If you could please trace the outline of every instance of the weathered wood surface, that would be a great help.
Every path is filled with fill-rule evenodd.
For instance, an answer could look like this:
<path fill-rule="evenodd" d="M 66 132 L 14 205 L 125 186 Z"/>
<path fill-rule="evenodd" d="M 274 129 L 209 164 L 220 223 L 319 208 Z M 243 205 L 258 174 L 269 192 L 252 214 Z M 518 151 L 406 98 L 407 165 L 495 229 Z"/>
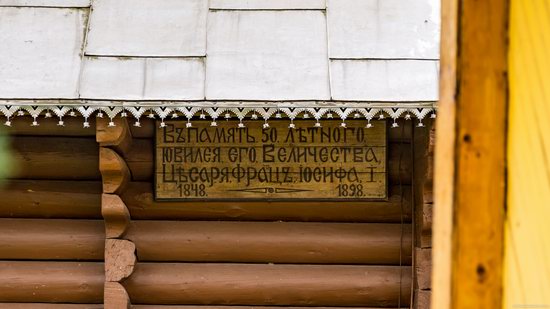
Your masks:
<path fill-rule="evenodd" d="M 103 303 L 104 268 L 103 263 L 93 262 L 33 262 L 11 261 L 0 261 L 0 302 L 39 302 L 82 303 L 86 304 L 93 303 Z"/>
<path fill-rule="evenodd" d="M 314 128 L 311 121 L 303 120 L 294 121 L 296 128 L 290 128 L 287 121 L 273 121 L 269 128 L 262 128 L 263 123 L 259 121 L 249 123 L 241 129 L 238 120 L 223 121 L 213 128 L 208 121 L 195 121 L 192 128 L 186 128 L 186 121 L 167 120 L 164 127 L 157 129 L 155 139 L 155 196 L 160 199 L 222 199 L 265 199 L 279 200 L 284 199 L 343 199 L 347 200 L 362 199 L 383 199 L 387 197 L 386 153 L 387 149 L 386 121 L 377 120 L 372 128 L 366 129 L 363 121 L 349 120 L 346 127 L 341 126 L 341 120 L 324 120 L 323 127 Z"/>
<path fill-rule="evenodd" d="M 245 202 L 157 202 L 153 200 L 152 184 L 143 182 L 131 182 L 120 196 L 128 208 L 133 219 L 202 220 L 218 219 L 222 220 L 297 221 L 357 222 L 400 222 L 402 214 L 405 222 L 411 222 L 411 188 L 407 186 L 390 188 L 390 196 L 388 201 L 350 202 Z"/>
<path fill-rule="evenodd" d="M 130 215 L 128 210 L 124 203 L 118 195 L 112 194 L 106 194 L 102 194 L 102 199 L 101 212 L 105 222 L 105 232 L 106 238 L 118 238 L 122 236 L 127 229 L 130 222 Z"/>
<path fill-rule="evenodd" d="M 432 262 L 432 248 L 415 248 L 415 255 L 416 285 L 419 289 L 423 290 L 427 290 L 431 289 L 431 284 Z"/>
<path fill-rule="evenodd" d="M 388 129 L 388 140 L 394 142 L 410 142 L 412 138 L 412 122 L 404 119 L 398 119 L 397 122 L 400 126 L 397 128 L 392 128 Z M 134 138 L 153 138 L 155 133 L 156 125 L 156 120 L 148 118 L 143 118 L 139 120 L 141 125 L 140 127 L 130 126 L 131 133 Z"/>
<path fill-rule="evenodd" d="M 103 305 L 99 304 L 63 304 L 55 303 L 57 304 L 37 303 L 0 303 L 0 309 L 107 309 L 107 304 Z M 137 309 L 279 309 L 282 307 L 274 306 L 212 306 L 190 305 L 132 305 L 128 308 Z M 307 307 L 307 309 L 349 309 L 349 307 Z M 113 309 L 127 308 L 124 303 L 115 303 Z M 366 307 L 354 307 L 354 309 L 382 309 L 382 308 Z M 304 309 L 304 307 L 287 307 L 284 309 Z M 398 309 L 396 308 L 384 308 L 385 309 Z M 108 284 L 114 284 L 113 282 Z"/>
<path fill-rule="evenodd" d="M 0 259 L 27 260 L 103 260 L 103 248 L 105 240 L 103 221 L 97 220 L 41 219 L 0 219 Z"/>
<path fill-rule="evenodd" d="M 414 308 L 417 309 L 428 309 L 433 308 L 430 303 L 431 299 L 432 295 L 431 297 L 432 292 L 430 291 L 422 290 L 419 290 L 415 291 L 415 303 Z"/>
<path fill-rule="evenodd" d="M 98 160 L 99 147 L 93 138 L 73 137 L 49 137 L 17 136 L 11 139 L 13 153 L 12 153 L 16 166 L 16 173 L 9 178 L 28 179 L 47 179 L 70 180 L 97 180 L 101 178 L 99 170 L 99 158 Z"/>
<path fill-rule="evenodd" d="M 123 282 L 134 304 L 172 304 L 237 305 L 342 306 L 374 306 L 389 307 L 397 305 L 401 284 L 401 304 L 408 304 L 410 297 L 410 267 L 386 266 L 273 265 L 251 264 L 243 264 L 139 263 L 130 277 Z"/>
<path fill-rule="evenodd" d="M 87 219 L 101 219 L 101 181 L 67 181 L 45 180 L 9 180 L 7 181 L 1 181 L 0 192 L 2 199 L 0 202 L 0 217 L 39 218 L 64 218 Z"/>
<path fill-rule="evenodd" d="M 103 185 L 103 193 L 114 193 L 119 194 L 123 190 L 125 185 L 130 181 L 131 177 L 130 172 L 125 161 L 115 150 L 104 147 L 99 147 L 99 168 L 101 173 Z"/>
<path fill-rule="evenodd" d="M 135 254 L 136 246 L 131 241 L 120 239 L 107 239 L 105 242 L 105 280 L 111 282 L 118 282 L 130 276 L 136 263 L 136 258 Z"/>
<path fill-rule="evenodd" d="M 284 263 L 369 264 L 399 265 L 401 237 L 402 239 L 402 264 L 406 265 L 411 263 L 411 225 L 406 223 L 402 229 L 400 224 L 376 224 L 279 222 L 219 222 L 197 221 L 133 221 L 125 237 L 136 244 L 139 261 L 229 262 L 261 262 Z"/>
<path fill-rule="evenodd" d="M 50 303 L 0 303 L 0 309 L 104 309 L 103 304 L 72 304 Z"/>
<path fill-rule="evenodd" d="M 280 308 L 290 309 L 350 309 L 350 307 L 296 307 L 286 306 L 282 307 L 278 306 L 215 306 L 193 305 L 132 305 L 131 308 L 134 309 L 282 309 Z M 381 309 L 383 308 L 367 307 L 352 307 L 355 309 Z M 17 309 L 28 309 L 25 307 L 20 308 L 18 307 L 14 307 Z M 397 308 L 390 308 L 386 307 L 383 309 L 399 309 Z M 48 307 L 44 307 L 44 309 L 51 309 Z M 1 305 L 0 303 L 0 308 L 4 309 Z M 37 309 L 42 309 L 41 307 L 37 307 Z M 400 309 L 406 309 L 404 306 Z M 80 309 L 79 307 L 74 309 Z M 65 309 L 63 307 L 60 309 Z M 66 308 L 71 309 L 73 308 Z"/>
<path fill-rule="evenodd" d="M 116 282 L 105 282 L 104 293 L 104 309 L 127 309 L 131 308 L 131 303 L 128 295 L 125 289 L 120 283 Z"/>
<path fill-rule="evenodd" d="M 97 118 L 96 133 L 97 131 L 96 140 L 102 147 L 110 147 L 116 150 L 121 155 L 125 154 L 129 149 L 131 145 L 132 141 L 132 136 L 128 124 L 127 118 L 122 118 L 118 117 L 113 119 L 113 124 L 116 126 L 109 126 L 110 119 L 105 117 L 106 118 Z"/>
<path fill-rule="evenodd" d="M 21 136 L 66 136 L 95 137 L 95 116 L 88 119 L 90 126 L 89 128 L 84 128 L 83 123 L 84 121 L 82 117 L 63 117 L 64 126 L 59 126 L 58 124 L 59 118 L 55 117 L 49 118 L 45 118 L 41 117 L 37 118 L 38 126 L 31 126 L 33 118 L 29 116 L 24 116 L 13 119 L 10 127 L 3 127 L 2 133 L 5 132 L 12 136 L 20 135 Z"/>
<path fill-rule="evenodd" d="M 152 181 L 154 173 L 154 141 L 151 139 L 133 139 L 132 146 L 125 157 L 125 160 L 131 172 L 133 181 Z M 390 142 L 388 145 L 388 158 L 387 162 L 388 184 L 400 184 L 407 185 L 412 183 L 412 155 L 410 143 Z"/>
<path fill-rule="evenodd" d="M 437 135 L 435 176 L 434 263 L 434 290 L 433 308 L 502 308 L 502 284 L 504 224 L 506 202 L 506 153 L 508 97 L 508 32 L 509 18 L 508 1 L 494 0 L 483 1 L 471 0 L 450 0 L 442 2 L 441 78 L 439 112 L 436 130 Z"/>

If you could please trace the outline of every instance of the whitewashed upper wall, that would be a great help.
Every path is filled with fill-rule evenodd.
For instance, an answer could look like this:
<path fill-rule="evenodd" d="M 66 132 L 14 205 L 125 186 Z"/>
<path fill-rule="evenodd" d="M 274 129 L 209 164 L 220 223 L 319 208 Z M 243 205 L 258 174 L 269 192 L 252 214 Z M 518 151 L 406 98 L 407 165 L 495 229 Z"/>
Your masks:
<path fill-rule="evenodd" d="M 142 0 L 0 0 L 0 99 L 49 99 L 150 100 L 261 100 L 271 101 L 304 100 L 380 101 L 396 102 L 437 100 L 439 28 L 439 0 Z"/>

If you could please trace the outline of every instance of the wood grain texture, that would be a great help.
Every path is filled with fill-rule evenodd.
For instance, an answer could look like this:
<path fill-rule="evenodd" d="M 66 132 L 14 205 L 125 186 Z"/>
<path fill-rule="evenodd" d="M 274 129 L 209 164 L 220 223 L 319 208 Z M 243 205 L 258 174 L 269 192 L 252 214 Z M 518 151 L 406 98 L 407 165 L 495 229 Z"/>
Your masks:
<path fill-rule="evenodd" d="M 9 218 L 63 218 L 86 219 L 101 219 L 101 181 L 68 181 L 46 180 L 8 180 L 6 181 L 1 181 L 0 193 L 2 197 L 0 204 L 0 217 Z"/>
<path fill-rule="evenodd" d="M 130 308 L 135 309 L 280 309 L 280 306 L 217 306 L 195 305 L 134 305 Z M 305 307 L 311 309 L 348 309 L 351 307 Z M 355 309 L 380 309 L 382 308 L 368 307 L 352 307 Z M 304 307 L 296 307 L 286 306 L 282 308 L 289 309 L 304 309 Z M 397 308 L 390 308 L 386 307 L 383 309 L 399 309 Z M 22 309 L 28 309 L 26 308 L 19 308 Z M 2 308 L 0 303 L 0 308 L 5 309 Z M 38 307 L 37 309 L 43 309 Z M 403 306 L 401 309 L 405 309 Z M 50 309 L 49 307 L 44 309 Z M 72 309 L 71 307 L 66 309 Z M 75 309 L 80 309 L 79 307 Z"/>
<path fill-rule="evenodd" d="M 492 0 L 480 2 L 475 0 L 457 1 L 443 1 L 443 18 L 441 71 L 441 101 L 437 128 L 436 173 L 434 261 L 435 272 L 433 308 L 500 308 L 502 304 L 502 276 L 503 230 L 505 200 L 506 132 L 507 100 L 507 34 L 508 12 L 507 1 Z"/>
<path fill-rule="evenodd" d="M 104 147 L 100 147 L 99 152 L 99 168 L 101 172 L 103 185 L 103 193 L 113 193 L 117 194 L 122 191 L 131 178 L 130 172 L 123 158 L 112 149 Z"/>
<path fill-rule="evenodd" d="M 0 259 L 17 260 L 103 260 L 103 249 L 105 238 L 102 221 L 96 220 L 40 219 L 0 219 Z"/>
<path fill-rule="evenodd" d="M 100 179 L 98 154 L 98 145 L 93 138 L 73 137 L 58 137 L 16 136 L 11 139 L 14 158 L 17 172 L 9 178 L 24 179 L 44 179 L 67 180 L 96 180 Z"/>
<path fill-rule="evenodd" d="M 0 261 L 0 302 L 56 302 L 94 304 L 103 302 L 103 293 L 104 271 L 103 263 L 91 262 L 33 262 L 11 261 Z"/>
<path fill-rule="evenodd" d="M 402 271 L 398 266 L 321 266 L 242 264 L 212 264 L 138 263 L 131 277 L 123 282 L 133 304 L 181 304 L 224 305 L 343 306 L 378 306 L 391 307 L 397 304 L 401 283 L 402 295 L 401 303 L 406 304 L 410 296 L 410 267 L 403 267 Z"/>
<path fill-rule="evenodd" d="M 115 149 L 119 154 L 123 155 L 129 151 L 132 141 L 132 137 L 131 132 L 129 128 L 128 122 L 126 118 L 117 117 L 112 120 L 114 126 L 109 126 L 110 119 L 105 117 L 103 118 L 97 118 L 96 123 L 96 141 L 103 147 L 107 147 Z"/>
<path fill-rule="evenodd" d="M 312 121 L 294 120 L 295 128 L 290 128 L 286 121 L 273 121 L 269 128 L 262 128 L 262 121 L 249 122 L 244 128 L 239 128 L 239 120 L 223 121 L 213 128 L 208 121 L 195 121 L 192 128 L 186 128 L 186 122 L 174 120 L 165 121 L 165 126 L 157 129 L 155 139 L 155 194 L 158 199 L 220 200 L 237 199 L 246 200 L 271 199 L 328 200 L 383 199 L 387 198 L 387 133 L 386 120 L 377 120 L 372 128 L 366 129 L 363 121 L 349 120 L 346 127 L 341 126 L 342 122 L 337 120 L 326 120 L 320 128 L 312 127 Z"/>
<path fill-rule="evenodd" d="M 219 222 L 197 221 L 133 221 L 125 237 L 136 244 L 139 261 L 229 262 L 248 262 L 334 264 L 372 264 L 399 265 L 400 253 L 400 244 L 402 238 L 402 265 L 411 265 L 411 225 L 389 224 L 316 223 L 288 222 Z"/>
<path fill-rule="evenodd" d="M 0 309 L 104 309 L 103 304 L 73 304 L 51 303 L 0 303 Z"/>
<path fill-rule="evenodd" d="M 550 9 L 549 2 L 544 0 L 518 1 L 511 1 L 509 71 L 510 89 L 508 144 L 508 169 L 507 212 L 505 248 L 504 308 L 522 307 L 550 306 L 550 263 L 549 259 L 550 243 L 550 226 L 547 221 L 550 216 L 550 125 L 547 119 L 550 115 L 550 89 L 548 82 L 550 75 L 550 60 L 548 56 L 550 45 Z"/>
<path fill-rule="evenodd" d="M 418 290 L 416 291 L 415 292 L 415 301 L 414 308 L 421 309 L 427 309 L 434 308 L 430 306 L 430 304 L 432 295 L 431 291 L 422 290 Z"/>
<path fill-rule="evenodd" d="M 154 169 L 154 164 L 153 160 L 154 156 L 154 143 L 152 139 L 133 139 L 132 146 L 124 158 L 131 172 L 133 181 L 153 181 Z M 389 182 L 390 185 L 400 183 L 404 185 L 410 185 L 412 182 L 412 157 L 409 143 L 391 142 L 388 145 L 388 159 L 387 163 Z"/>
<path fill-rule="evenodd" d="M 433 289 L 432 308 L 451 309 L 451 278 L 453 211 L 454 189 L 455 165 L 450 162 L 455 159 L 456 127 L 456 118 L 457 76 L 457 71 L 459 20 L 459 0 L 442 0 L 441 5 L 441 26 L 439 88 L 438 114 L 436 122 L 436 139 L 434 163 L 434 202 L 438 205 L 445 205 L 434 211 L 433 234 L 433 245 L 434 249 L 433 258 Z"/>
<path fill-rule="evenodd" d="M 415 279 L 416 279 L 415 285 L 421 290 L 430 290 L 431 288 L 432 259 L 431 255 L 433 250 L 430 248 L 426 249 L 422 248 L 415 248 L 415 267 L 416 275 Z"/>
<path fill-rule="evenodd" d="M 129 212 L 126 206 L 119 196 L 114 194 L 107 194 L 103 193 L 102 196 L 101 207 L 101 211 L 103 218 L 105 222 L 105 234 L 106 238 L 118 238 L 123 236 L 127 229 L 131 219 Z"/>
<path fill-rule="evenodd" d="M 128 295 L 125 289 L 120 283 L 116 282 L 105 282 L 104 291 L 104 309 L 127 309 L 131 308 L 131 303 Z"/>
<path fill-rule="evenodd" d="M 157 202 L 153 200 L 152 184 L 144 182 L 131 182 L 120 196 L 128 208 L 133 219 L 174 220 L 245 220 L 272 221 L 276 220 L 289 221 L 355 222 L 400 222 L 402 214 L 406 223 L 411 221 L 411 188 L 407 186 L 390 188 L 390 196 L 388 201 L 364 202 L 299 202 L 204 202 L 199 203 L 187 202 Z"/>
<path fill-rule="evenodd" d="M 131 241 L 120 239 L 107 239 L 105 242 L 105 280 L 108 282 L 118 282 L 128 277 L 132 274 L 136 261 L 136 254 L 135 256 L 136 246 Z"/>

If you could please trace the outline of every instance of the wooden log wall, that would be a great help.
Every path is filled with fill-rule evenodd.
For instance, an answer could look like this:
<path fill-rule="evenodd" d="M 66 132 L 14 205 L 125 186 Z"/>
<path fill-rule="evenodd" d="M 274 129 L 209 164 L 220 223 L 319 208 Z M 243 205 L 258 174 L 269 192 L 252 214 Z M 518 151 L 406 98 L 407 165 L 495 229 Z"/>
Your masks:
<path fill-rule="evenodd" d="M 387 201 L 365 202 L 156 202 L 153 198 L 153 147 L 154 121 L 145 119 L 141 128 L 130 127 L 125 119 L 115 119 L 116 127 L 108 127 L 108 120 L 97 118 L 95 129 L 82 129 L 80 123 L 57 127 L 42 120 L 40 129 L 17 123 L 10 132 L 19 166 L 19 173 L 3 183 L 3 199 L 0 204 L 0 260 L 8 267 L 0 271 L 0 308 L 193 308 L 216 309 L 220 308 L 249 309 L 256 306 L 363 308 L 387 308 L 408 307 L 416 280 L 412 266 L 415 238 L 413 232 L 416 219 L 413 169 L 415 165 L 412 146 L 415 132 L 411 121 L 400 120 L 400 128 L 389 129 L 389 197 Z M 55 276 L 63 272 L 73 275 L 67 283 Z M 32 282 L 42 285 L 39 294 Z M 19 271 L 23 281 L 14 280 Z"/>
<path fill-rule="evenodd" d="M 414 182 L 415 224 L 414 266 L 413 274 L 414 280 L 413 284 L 414 290 L 413 295 L 414 299 L 413 303 L 415 309 L 426 309 L 430 308 L 431 293 L 432 248 L 432 222 L 433 200 L 433 168 L 434 160 L 435 130 L 433 121 L 427 121 L 425 130 L 415 130 L 413 148 L 414 146 Z"/>
<path fill-rule="evenodd" d="M 101 181 L 98 165 L 98 148 L 94 130 L 82 129 L 81 119 L 67 118 L 65 127 L 56 126 L 57 119 L 46 119 L 40 122 L 40 127 L 31 127 L 32 118 L 18 117 L 11 128 L 7 128 L 17 169 L 15 173 L 1 183 L 0 216 L 0 308 L 40 308 L 39 303 L 50 303 L 51 308 L 99 308 L 103 302 L 104 260 L 103 250 L 105 237 L 100 205 Z M 71 302 L 75 305 L 62 305 Z"/>

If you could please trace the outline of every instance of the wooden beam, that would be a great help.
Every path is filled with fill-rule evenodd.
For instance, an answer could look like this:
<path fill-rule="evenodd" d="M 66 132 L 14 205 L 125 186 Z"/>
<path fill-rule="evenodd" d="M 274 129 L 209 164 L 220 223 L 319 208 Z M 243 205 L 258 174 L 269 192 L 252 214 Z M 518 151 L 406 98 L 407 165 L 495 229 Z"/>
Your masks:
<path fill-rule="evenodd" d="M 103 260 L 103 250 L 105 239 L 103 228 L 103 221 L 97 220 L 40 219 L 0 219 L 0 259 L 17 260 Z"/>
<path fill-rule="evenodd" d="M 2 199 L 0 210 L 0 217 L 7 218 L 11 217 L 18 218 L 63 218 L 86 219 L 101 219 L 101 181 L 69 181 L 47 180 L 10 180 L 8 181 L 0 181 L 0 192 Z"/>
<path fill-rule="evenodd" d="M 402 215 L 405 222 L 411 222 L 411 190 L 410 186 L 396 187 L 390 187 L 388 201 L 342 202 L 203 202 L 199 204 L 187 202 L 158 202 L 153 199 L 153 184 L 145 182 L 131 182 L 120 196 L 129 210 L 133 219 L 140 220 L 146 219 L 163 220 L 245 220 L 272 221 L 276 220 L 289 221 L 312 221 L 335 222 L 387 222 L 400 223 Z"/>
<path fill-rule="evenodd" d="M 505 198 L 505 155 L 507 100 L 507 36 L 508 10 L 507 1 L 497 0 L 478 1 L 474 0 L 444 0 L 442 9 L 441 77 L 440 98 L 436 135 L 436 145 L 434 227 L 434 255 L 433 308 L 502 308 L 502 275 L 503 229 Z"/>
<path fill-rule="evenodd" d="M 93 262 L 33 262 L 11 261 L 0 261 L 0 301 L 5 302 L 36 302 L 85 303 L 103 303 L 104 268 L 103 263 Z"/>
<path fill-rule="evenodd" d="M 412 240 L 410 224 L 402 224 L 326 223 L 282 222 L 222 222 L 200 221 L 133 221 L 125 237 L 135 243 L 140 261 L 227 262 L 278 263 L 345 264 L 370 264 L 399 265 L 402 257 L 401 265 L 410 265 Z"/>
<path fill-rule="evenodd" d="M 282 309 L 280 308 L 289 309 L 350 309 L 350 307 L 294 307 L 286 306 L 282 307 L 278 306 L 223 306 L 201 305 L 134 305 L 130 308 L 135 309 Z M 353 309 L 397 309 L 399 308 L 377 307 L 353 307 Z M 51 307 L 38 307 L 34 308 L 26 307 L 15 307 L 15 309 L 55 309 Z M 74 309 L 89 309 L 86 307 L 80 308 L 76 307 Z M 62 307 L 59 309 L 72 309 L 74 308 L 68 308 Z M 7 308 L 3 308 L 0 303 L 0 309 L 9 309 Z M 406 309 L 404 306 L 400 309 Z M 97 308 L 89 308 L 92 309 L 99 309 Z"/>
<path fill-rule="evenodd" d="M 101 304 L 72 304 L 50 303 L 0 303 L 0 309 L 104 309 L 104 306 Z M 166 309 L 172 309 L 171 307 Z"/>
<path fill-rule="evenodd" d="M 257 264 L 165 263 L 138 263 L 132 275 L 122 283 L 128 292 L 134 304 L 169 304 L 238 305 L 323 306 L 362 306 L 387 307 L 396 306 L 401 294 L 401 304 L 407 305 L 410 297 L 410 267 L 386 266 L 278 265 Z"/>
<path fill-rule="evenodd" d="M 60 137 L 16 136 L 11 139 L 13 150 L 13 158 L 16 165 L 16 173 L 9 178 L 18 179 L 45 179 L 68 180 L 99 180 L 101 176 L 99 172 L 98 161 L 98 145 L 92 138 L 80 137 Z"/>

